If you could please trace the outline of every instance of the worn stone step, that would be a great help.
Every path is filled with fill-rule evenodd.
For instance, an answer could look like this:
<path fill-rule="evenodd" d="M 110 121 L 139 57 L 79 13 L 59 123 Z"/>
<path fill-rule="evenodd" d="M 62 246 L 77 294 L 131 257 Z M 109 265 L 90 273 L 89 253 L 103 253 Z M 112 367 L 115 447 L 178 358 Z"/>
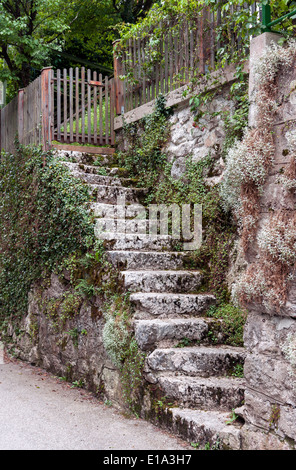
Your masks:
<path fill-rule="evenodd" d="M 130 295 L 130 299 L 136 311 L 135 318 L 147 318 L 147 316 L 160 318 L 175 317 L 189 317 L 201 315 L 204 312 L 212 305 L 216 304 L 216 299 L 214 295 L 208 294 L 188 294 L 156 293 L 135 293 Z"/>
<path fill-rule="evenodd" d="M 180 293 L 197 291 L 197 290 L 201 284 L 202 276 L 199 271 L 172 271 L 174 270 L 163 271 L 149 270 L 145 271 L 121 271 L 124 280 L 125 290 L 131 292 L 174 292 Z"/>
<path fill-rule="evenodd" d="M 112 173 L 111 169 L 100 168 L 100 167 L 70 162 L 62 162 L 64 166 L 65 166 L 71 171 L 72 175 L 78 178 L 87 183 L 91 184 L 95 184 L 111 186 L 117 186 L 124 187 L 133 186 L 135 183 L 135 179 L 118 177 L 115 171 L 113 176 L 109 173 Z"/>
<path fill-rule="evenodd" d="M 116 160 L 113 154 L 108 153 L 108 148 L 105 154 L 97 154 L 82 152 L 75 150 L 74 151 L 70 150 L 55 150 L 55 153 L 57 156 L 65 161 L 68 161 L 73 163 L 82 164 L 90 166 L 99 162 L 100 165 L 112 165 L 112 167 Z"/>
<path fill-rule="evenodd" d="M 110 218 L 112 219 L 104 218 L 98 218 L 95 223 L 97 232 L 111 232 L 116 233 L 114 232 L 133 234 L 139 234 L 144 235 L 149 234 L 149 220 L 133 219 L 120 219 Z"/>
<path fill-rule="evenodd" d="M 169 319 L 135 320 L 134 323 L 135 338 L 139 346 L 142 350 L 150 350 L 154 348 L 180 346 L 188 344 L 190 342 L 206 344 L 211 344 L 213 332 L 217 343 L 221 343 L 225 338 L 222 327 L 222 321 L 206 318 L 167 318 Z"/>
<path fill-rule="evenodd" d="M 244 364 L 245 352 L 243 348 L 224 346 L 215 347 L 211 346 L 201 346 L 178 348 L 156 349 L 146 358 L 145 371 L 148 374 L 146 379 L 152 382 L 157 381 L 159 376 L 164 372 L 173 372 L 180 375 L 196 376 L 200 377 L 221 376 L 230 376 L 234 373 L 236 366 Z"/>
<path fill-rule="evenodd" d="M 145 220 L 148 214 L 144 206 L 139 203 L 122 204 L 120 200 L 115 203 L 116 204 L 106 203 L 93 202 L 90 204 L 90 208 L 95 218 L 118 219 L 124 219 L 122 220 L 130 219 Z"/>
<path fill-rule="evenodd" d="M 146 189 L 138 188 L 130 188 L 119 186 L 112 186 L 96 184 L 88 184 L 91 190 L 92 195 L 97 202 L 104 202 L 110 204 L 117 204 L 119 198 L 124 199 L 126 203 L 139 203 L 144 198 L 146 193 Z"/>
<path fill-rule="evenodd" d="M 244 379 L 234 377 L 230 378 L 226 377 L 220 377 L 200 378 L 184 376 L 176 376 L 165 374 L 158 378 L 158 383 L 165 396 L 171 401 L 175 401 L 179 404 L 187 408 L 194 408 L 215 410 L 230 411 L 242 405 L 244 398 L 245 383 Z"/>
<path fill-rule="evenodd" d="M 195 410 L 184 408 L 175 408 L 168 408 L 156 414 L 154 422 L 178 436 L 197 446 L 197 449 L 204 450 L 241 450 L 241 424 L 226 424 L 230 418 L 230 412 Z"/>
<path fill-rule="evenodd" d="M 175 242 L 170 236 L 152 236 L 136 234 L 129 234 L 107 233 L 103 234 L 95 231 L 95 235 L 99 240 L 104 240 L 105 246 L 107 250 L 124 251 L 122 250 L 133 251 L 170 251 L 174 250 L 174 246 Z"/>
<path fill-rule="evenodd" d="M 158 269 L 160 268 L 168 270 L 177 269 L 182 269 L 184 254 L 181 252 L 157 252 L 149 251 L 145 252 L 137 251 L 108 251 L 107 255 L 112 264 L 117 268 L 122 270 L 151 269 Z"/>

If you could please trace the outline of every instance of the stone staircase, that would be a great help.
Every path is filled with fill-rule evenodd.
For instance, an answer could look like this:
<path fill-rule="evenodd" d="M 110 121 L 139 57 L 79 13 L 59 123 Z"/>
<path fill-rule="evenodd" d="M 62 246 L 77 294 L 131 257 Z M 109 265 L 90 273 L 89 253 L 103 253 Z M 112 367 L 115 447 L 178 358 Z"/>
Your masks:
<path fill-rule="evenodd" d="M 154 421 L 200 447 L 240 449 L 240 422 L 228 423 L 232 411 L 242 405 L 244 396 L 244 380 L 234 376 L 235 367 L 244 365 L 245 349 L 223 345 L 223 331 L 221 321 L 204 316 L 207 309 L 216 302 L 214 295 L 197 293 L 203 278 L 199 271 L 184 269 L 184 253 L 174 249 L 175 241 L 169 236 L 156 236 L 146 235 L 148 220 L 139 205 L 146 190 L 132 187 L 134 181 L 126 177 L 124 170 L 110 165 L 110 157 L 102 157 L 101 166 L 93 165 L 96 157 L 75 153 L 66 153 L 65 163 L 74 175 L 89 185 L 95 198 L 92 208 L 96 221 L 95 228 L 96 236 L 100 238 L 104 232 L 109 258 L 113 265 L 120 270 L 125 288 L 134 307 L 134 332 L 138 345 L 146 354 L 144 373 L 148 386 L 161 392 L 163 398 L 161 412 L 154 414 Z M 118 197 L 123 199 L 125 205 L 117 207 Z M 216 342 L 210 341 L 214 331 Z M 147 417 L 152 415 L 146 412 Z"/>

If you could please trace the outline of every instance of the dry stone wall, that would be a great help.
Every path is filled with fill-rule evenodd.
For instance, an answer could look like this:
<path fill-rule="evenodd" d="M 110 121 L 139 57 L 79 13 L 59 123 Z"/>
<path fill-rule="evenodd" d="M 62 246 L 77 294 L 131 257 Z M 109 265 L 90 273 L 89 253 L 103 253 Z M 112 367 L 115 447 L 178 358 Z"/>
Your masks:
<path fill-rule="evenodd" d="M 102 308 L 99 297 L 94 297 L 90 300 L 85 299 L 77 306 L 72 303 L 69 307 L 69 313 L 65 314 L 62 308 L 62 301 L 74 294 L 69 288 L 65 280 L 53 273 L 46 287 L 37 286 L 30 291 L 29 298 L 28 313 L 17 326 L 11 324 L 8 330 L 8 336 L 10 340 L 7 345 L 9 352 L 15 356 L 32 364 L 37 365 L 70 382 L 87 388 L 95 393 L 99 397 L 110 400 L 114 405 L 124 406 L 119 372 L 109 358 L 104 347 L 102 335 L 105 321 L 102 315 Z"/>
<path fill-rule="evenodd" d="M 172 164 L 171 174 L 173 178 L 179 179 L 185 173 L 186 159 L 191 158 L 194 163 L 208 156 L 213 157 L 216 161 L 215 168 L 208 184 L 216 184 L 221 180 L 224 167 L 224 163 L 221 155 L 221 151 L 225 138 L 225 132 L 224 119 L 226 114 L 234 112 L 234 102 L 229 98 L 230 87 L 235 79 L 235 75 L 232 67 L 229 67 L 225 73 L 218 79 L 214 73 L 212 80 L 216 83 L 211 87 L 207 82 L 202 86 L 207 87 L 209 91 L 214 91 L 214 98 L 205 105 L 202 105 L 199 110 L 204 114 L 196 123 L 194 119 L 194 114 L 191 109 L 190 100 L 191 94 L 185 97 L 183 88 L 170 93 L 166 97 L 166 104 L 173 107 L 173 114 L 170 119 L 170 136 L 163 150 L 167 155 L 169 160 Z M 124 124 L 136 123 L 154 110 L 154 101 L 126 114 L 123 119 L 119 117 L 115 119 L 116 138 L 117 146 L 120 151 L 126 149 L 126 144 L 123 129 Z M 194 92 L 199 93 L 201 89 L 197 88 Z"/>

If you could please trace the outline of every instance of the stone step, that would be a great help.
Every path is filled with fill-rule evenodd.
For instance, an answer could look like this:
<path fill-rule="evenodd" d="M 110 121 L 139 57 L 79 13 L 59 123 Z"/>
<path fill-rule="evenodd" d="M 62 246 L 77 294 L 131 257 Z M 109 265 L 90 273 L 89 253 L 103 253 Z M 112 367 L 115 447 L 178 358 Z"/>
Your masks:
<path fill-rule="evenodd" d="M 179 405 L 188 408 L 210 409 L 213 410 L 230 411 L 242 405 L 244 398 L 245 383 L 244 379 L 238 378 L 219 377 L 201 378 L 182 376 L 176 376 L 165 374 L 159 377 L 158 383 L 166 397 L 170 401 L 177 401 Z"/>
<path fill-rule="evenodd" d="M 144 235 L 149 234 L 149 220 L 133 219 L 118 219 L 98 218 L 95 223 L 97 232 L 109 232 L 113 233 L 118 232 L 130 234 L 139 234 Z"/>
<path fill-rule="evenodd" d="M 145 318 L 149 317 L 166 318 L 171 316 L 176 317 L 180 316 L 183 317 L 189 317 L 201 315 L 204 312 L 212 305 L 216 304 L 216 299 L 214 295 L 208 294 L 183 294 L 161 293 L 135 293 L 130 295 L 130 299 L 136 311 L 135 318 Z"/>
<path fill-rule="evenodd" d="M 166 372 L 173 372 L 177 375 L 183 375 L 203 377 L 218 376 L 230 376 L 235 372 L 235 366 L 244 364 L 245 350 L 241 348 L 225 346 L 219 346 L 215 347 L 209 346 L 196 346 L 194 347 L 156 349 L 146 358 L 145 369 L 147 380 L 152 382 L 157 381 L 159 376 Z"/>
<path fill-rule="evenodd" d="M 64 166 L 66 166 L 71 171 L 72 175 L 90 184 L 95 184 L 111 186 L 115 186 L 126 187 L 131 186 L 135 184 L 135 180 L 131 178 L 119 178 L 116 174 L 113 176 L 103 174 L 108 172 L 106 169 L 95 166 L 81 164 L 70 162 L 62 162 Z M 111 169 L 109 169 L 110 174 Z"/>
<path fill-rule="evenodd" d="M 197 449 L 204 450 L 241 450 L 241 424 L 226 424 L 230 418 L 230 412 L 195 410 L 175 407 L 163 410 L 155 415 L 155 423 L 180 437 L 197 446 Z"/>
<path fill-rule="evenodd" d="M 104 202 L 110 204 L 117 204 L 119 197 L 123 199 L 128 203 L 139 203 L 144 198 L 146 193 L 146 189 L 138 188 L 130 188 L 118 186 L 112 186 L 96 184 L 88 184 L 91 190 L 92 195 L 96 202 Z"/>
<path fill-rule="evenodd" d="M 131 219 L 145 220 L 148 215 L 144 206 L 138 203 L 125 204 L 121 204 L 119 199 L 115 204 L 93 202 L 90 204 L 90 208 L 95 218 L 118 219 L 124 219 L 122 220 Z"/>
<path fill-rule="evenodd" d="M 78 164 L 82 164 L 90 166 L 99 162 L 100 165 L 112 165 L 115 161 L 114 154 L 109 155 L 107 150 L 106 154 L 96 154 L 84 152 L 68 150 L 56 150 L 55 153 L 57 155 L 65 161 L 67 161 Z"/>
<path fill-rule="evenodd" d="M 201 284 L 202 276 L 199 271 L 175 271 L 171 270 L 165 271 L 148 270 L 146 271 L 121 271 L 124 280 L 124 284 L 126 291 L 133 292 L 166 292 L 185 293 L 196 292 Z"/>
<path fill-rule="evenodd" d="M 104 240 L 105 246 L 107 251 L 110 250 L 121 251 L 125 250 L 130 251 L 173 251 L 174 249 L 175 241 L 169 236 L 154 236 L 135 234 L 129 234 L 107 233 L 103 234 L 95 231 L 95 235 L 99 240 Z"/>
<path fill-rule="evenodd" d="M 214 333 L 217 343 L 222 343 L 224 336 L 222 329 L 222 321 L 205 318 L 170 318 L 166 319 L 138 320 L 133 321 L 136 341 L 142 350 L 151 350 L 156 348 L 169 347 L 175 347 L 185 345 L 189 345 L 190 342 L 206 344 L 211 344 L 212 332 Z"/>
<path fill-rule="evenodd" d="M 149 251 L 145 252 L 137 251 L 108 251 L 107 254 L 109 261 L 117 268 L 123 270 L 133 270 L 145 268 L 146 269 L 159 269 L 160 267 L 167 270 L 178 269 L 182 268 L 183 264 L 184 253 L 180 252 L 157 252 Z"/>

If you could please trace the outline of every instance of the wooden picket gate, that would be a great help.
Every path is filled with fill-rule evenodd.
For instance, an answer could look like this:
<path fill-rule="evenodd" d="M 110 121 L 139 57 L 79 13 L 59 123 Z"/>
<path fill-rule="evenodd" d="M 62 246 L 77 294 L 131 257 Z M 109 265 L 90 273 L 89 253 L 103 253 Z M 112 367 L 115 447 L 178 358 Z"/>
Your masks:
<path fill-rule="evenodd" d="M 108 146 L 114 144 L 114 120 L 115 100 L 114 79 L 110 79 L 85 68 L 77 69 L 52 71 L 51 85 L 52 131 L 52 139 L 63 144 L 69 144 L 73 143 Z"/>

